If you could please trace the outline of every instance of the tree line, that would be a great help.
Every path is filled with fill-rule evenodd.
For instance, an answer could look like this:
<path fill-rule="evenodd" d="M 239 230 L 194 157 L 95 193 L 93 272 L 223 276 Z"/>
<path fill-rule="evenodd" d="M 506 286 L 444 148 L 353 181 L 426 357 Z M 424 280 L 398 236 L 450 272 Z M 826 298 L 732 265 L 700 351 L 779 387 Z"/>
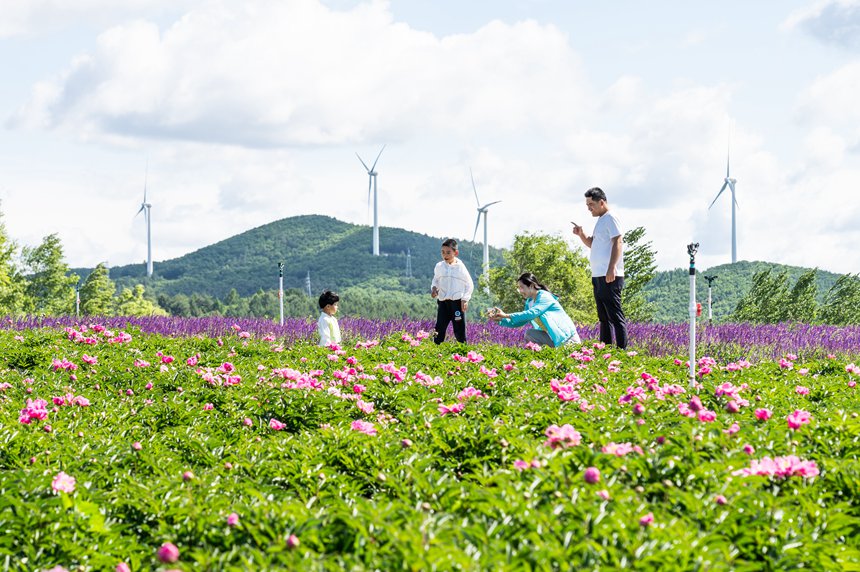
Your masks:
<path fill-rule="evenodd" d="M 61 241 L 56 234 L 47 235 L 37 247 L 20 247 L 8 236 L 0 214 L 0 315 L 68 315 L 76 313 L 76 291 L 79 297 L 79 310 L 81 315 L 171 315 L 180 317 L 229 316 L 277 319 L 281 311 L 277 289 L 260 290 L 243 297 L 233 287 L 221 298 L 205 293 L 171 293 L 147 290 L 143 284 L 129 284 L 126 277 L 119 289 L 105 263 L 97 265 L 83 281 L 65 263 Z M 504 262 L 491 268 L 488 282 L 479 276 L 471 306 L 472 319 L 484 320 L 483 308 L 499 305 L 509 311 L 518 311 L 524 302 L 515 289 L 516 278 L 523 272 L 532 272 L 554 293 L 576 323 L 594 323 L 596 319 L 588 259 L 579 247 L 573 248 L 560 236 L 525 232 L 515 237 L 512 249 L 503 252 Z M 860 276 L 849 274 L 840 277 L 822 297 L 818 290 L 815 269 L 805 272 L 792 285 L 786 272 L 775 273 L 769 269 L 755 273 L 751 287 L 728 317 L 729 321 L 762 323 L 797 322 L 841 325 L 860 324 Z M 416 277 L 375 276 L 363 283 L 350 285 L 340 290 L 342 315 L 382 319 L 407 317 L 433 319 L 436 309 Z M 656 274 L 655 251 L 642 226 L 624 233 L 625 283 L 623 302 L 628 319 L 633 322 L 651 322 L 660 309 L 646 298 L 646 287 Z M 315 296 L 296 288 L 287 288 L 283 296 L 283 310 L 286 317 L 310 317 L 319 312 Z M 476 277 L 481 267 L 470 268 Z"/>

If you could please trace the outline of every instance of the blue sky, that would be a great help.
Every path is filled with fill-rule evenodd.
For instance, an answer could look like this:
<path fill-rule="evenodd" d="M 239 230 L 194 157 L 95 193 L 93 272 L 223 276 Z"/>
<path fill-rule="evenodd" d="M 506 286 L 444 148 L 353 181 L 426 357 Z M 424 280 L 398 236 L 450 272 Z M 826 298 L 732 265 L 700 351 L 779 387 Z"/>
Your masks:
<path fill-rule="evenodd" d="M 708 211 L 725 175 L 726 147 L 731 129 L 732 174 L 738 181 L 738 258 L 860 272 L 860 160 L 860 1 L 850 0 L 698 3 L 676 2 L 475 1 L 163 0 L 5 0 L 0 6 L 0 126 L 0 204 L 7 230 L 20 244 L 35 245 L 48 233 L 59 233 L 72 266 L 141 262 L 145 256 L 145 229 L 138 210 L 147 163 L 155 264 L 280 218 L 317 212 L 362 225 L 369 222 L 365 175 L 354 153 L 367 159 L 387 144 L 379 163 L 380 223 L 440 236 L 471 239 L 476 214 L 468 170 L 473 169 L 482 202 L 502 200 L 489 211 L 489 243 L 505 247 L 522 231 L 570 234 L 570 219 L 591 226 L 581 193 L 601 185 L 626 227 L 644 226 L 657 251 L 661 270 L 685 266 L 687 242 L 700 242 L 700 268 L 730 261 L 730 202 L 725 195 Z"/>

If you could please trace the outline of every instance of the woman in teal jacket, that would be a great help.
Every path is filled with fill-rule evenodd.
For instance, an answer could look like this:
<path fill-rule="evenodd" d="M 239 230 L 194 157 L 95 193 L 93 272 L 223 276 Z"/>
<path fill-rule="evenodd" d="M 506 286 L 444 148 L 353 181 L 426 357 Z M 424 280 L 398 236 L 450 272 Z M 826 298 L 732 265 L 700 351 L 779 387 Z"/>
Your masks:
<path fill-rule="evenodd" d="M 522 273 L 516 282 L 519 293 L 525 298 L 524 311 L 508 314 L 497 308 L 490 309 L 490 319 L 505 327 L 520 327 L 530 322 L 533 327 L 526 331 L 526 337 L 529 341 L 542 345 L 557 347 L 567 343 L 579 343 L 580 339 L 573 321 L 566 313 L 557 299 L 545 286 L 540 283 L 532 273 Z"/>

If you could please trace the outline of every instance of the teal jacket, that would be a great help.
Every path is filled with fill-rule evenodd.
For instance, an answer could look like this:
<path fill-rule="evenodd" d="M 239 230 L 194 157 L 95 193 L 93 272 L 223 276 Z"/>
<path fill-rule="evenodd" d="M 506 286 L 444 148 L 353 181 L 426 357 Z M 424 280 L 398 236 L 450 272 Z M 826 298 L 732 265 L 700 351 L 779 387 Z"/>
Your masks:
<path fill-rule="evenodd" d="M 534 303 L 529 308 L 529 300 L 525 302 L 523 311 L 511 314 L 508 318 L 503 319 L 498 323 L 503 326 L 513 328 L 522 326 L 530 322 L 534 328 L 545 331 L 551 338 L 554 346 L 558 347 L 569 341 L 576 343 L 581 341 L 573 321 L 566 313 L 554 295 L 547 291 L 539 290 Z"/>

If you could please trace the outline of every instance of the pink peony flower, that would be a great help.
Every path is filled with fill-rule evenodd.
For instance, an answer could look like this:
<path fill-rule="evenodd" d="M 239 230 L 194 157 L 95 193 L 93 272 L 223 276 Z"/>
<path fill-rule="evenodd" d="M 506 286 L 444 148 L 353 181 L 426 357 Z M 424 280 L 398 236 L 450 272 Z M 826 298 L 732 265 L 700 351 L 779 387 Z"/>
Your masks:
<path fill-rule="evenodd" d="M 772 459 L 766 456 L 760 460 L 752 460 L 749 468 L 741 469 L 732 473 L 734 476 L 768 476 L 774 478 L 784 479 L 793 476 L 798 476 L 806 478 L 811 478 L 819 475 L 819 469 L 814 461 L 804 461 L 794 455 L 782 457 L 775 457 Z"/>
<path fill-rule="evenodd" d="M 227 516 L 227 525 L 231 527 L 236 527 L 239 523 L 239 515 L 234 512 Z"/>
<path fill-rule="evenodd" d="M 176 563 L 179 559 L 179 549 L 173 544 L 168 542 L 163 544 L 157 551 L 157 557 L 160 562 L 165 563 Z"/>
<path fill-rule="evenodd" d="M 544 445 L 554 449 L 560 447 L 564 448 L 579 445 L 581 441 L 581 434 L 574 429 L 571 425 L 566 424 L 560 427 L 556 425 L 552 425 L 546 429 L 545 434 L 548 438 Z"/>
<path fill-rule="evenodd" d="M 465 409 L 465 405 L 462 401 L 449 406 L 443 404 L 439 404 L 438 409 L 442 416 L 450 414 L 459 414 Z"/>
<path fill-rule="evenodd" d="M 286 424 L 285 424 L 274 418 L 271 418 L 269 424 L 270 429 L 277 431 L 280 431 L 286 428 Z"/>
<path fill-rule="evenodd" d="M 299 539 L 296 535 L 292 534 L 287 537 L 286 544 L 289 549 L 295 549 L 299 547 L 300 543 Z"/>
<path fill-rule="evenodd" d="M 755 450 L 753 446 L 750 444 L 745 444 L 742 449 L 746 454 L 750 455 L 754 454 Z"/>
<path fill-rule="evenodd" d="M 62 492 L 70 494 L 75 491 L 76 483 L 76 479 L 73 477 L 61 471 L 53 479 L 51 485 L 52 489 L 56 492 Z"/>
<path fill-rule="evenodd" d="M 142 450 L 142 446 L 140 442 L 139 442 L 136 441 L 131 444 L 133 450 L 138 451 Z"/>
<path fill-rule="evenodd" d="M 360 420 L 356 420 L 351 423 L 351 429 L 358 432 L 373 436 L 377 435 L 377 430 L 372 423 Z"/>
<path fill-rule="evenodd" d="M 183 481 L 189 481 L 193 479 L 194 479 L 194 475 L 192 471 L 184 471 L 182 475 Z"/>
<path fill-rule="evenodd" d="M 724 434 L 725 433 L 729 435 L 732 435 L 736 433 L 740 430 L 740 427 L 738 423 L 733 423 L 730 427 L 724 430 Z"/>
<path fill-rule="evenodd" d="M 124 562 L 121 562 L 116 565 L 115 571 L 118 572 L 131 572 L 131 567 L 130 569 L 129 565 Z"/>
<path fill-rule="evenodd" d="M 520 471 L 526 470 L 530 467 L 529 463 L 523 460 L 515 460 L 513 464 L 514 468 Z"/>
<path fill-rule="evenodd" d="M 639 523 L 641 527 L 647 527 L 651 525 L 654 521 L 654 514 L 650 512 L 640 518 Z"/>
<path fill-rule="evenodd" d="M 364 401 L 359 399 L 355 402 L 359 410 L 366 414 L 370 414 L 374 411 L 375 407 L 374 403 Z"/>
<path fill-rule="evenodd" d="M 715 421 L 716 417 L 716 413 L 712 411 L 707 410 L 703 410 L 699 411 L 698 416 L 699 421 L 703 423 L 707 423 Z"/>
<path fill-rule="evenodd" d="M 757 419 L 762 421 L 766 421 L 772 417 L 772 413 L 769 409 L 762 408 L 754 410 L 754 414 Z"/>
<path fill-rule="evenodd" d="M 722 495 L 716 495 L 714 499 L 714 502 L 719 505 L 724 505 L 728 502 L 727 501 L 726 497 Z"/>
<path fill-rule="evenodd" d="M 601 499 L 609 501 L 608 500 L 610 499 L 610 494 L 608 490 L 602 489 L 604 490 L 600 490 L 596 493 Z"/>
<path fill-rule="evenodd" d="M 799 429 L 802 426 L 809 423 L 812 419 L 810 414 L 808 412 L 801 410 L 796 410 L 787 416 L 787 422 L 789 427 L 793 430 Z"/>
<path fill-rule="evenodd" d="M 596 467 L 590 467 L 585 470 L 583 477 L 586 483 L 591 484 L 595 484 L 599 482 L 601 477 L 600 472 Z"/>
<path fill-rule="evenodd" d="M 804 386 L 798 385 L 795 390 L 798 395 L 804 395 L 804 396 L 809 394 L 809 388 Z"/>

